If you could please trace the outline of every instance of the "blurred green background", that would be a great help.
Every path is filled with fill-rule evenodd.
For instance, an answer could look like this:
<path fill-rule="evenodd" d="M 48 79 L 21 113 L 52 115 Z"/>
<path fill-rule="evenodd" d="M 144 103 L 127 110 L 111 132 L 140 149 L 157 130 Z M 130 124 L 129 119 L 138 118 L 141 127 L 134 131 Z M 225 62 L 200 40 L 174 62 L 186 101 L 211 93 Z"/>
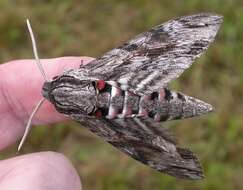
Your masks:
<path fill-rule="evenodd" d="M 25 23 L 26 17 L 30 18 L 37 37 L 40 56 L 44 58 L 72 55 L 99 56 L 129 39 L 135 35 L 168 20 L 179 16 L 202 12 L 214 12 L 224 16 L 224 22 L 214 43 L 203 56 L 172 85 L 173 89 L 179 90 L 189 95 L 197 97 L 210 103 L 216 107 L 216 112 L 202 117 L 166 123 L 164 125 L 169 126 L 176 134 L 181 145 L 191 148 L 200 158 L 205 172 L 206 178 L 200 181 L 191 181 L 179 180 L 155 171 L 127 157 L 76 123 L 66 124 L 58 124 L 51 128 L 43 127 L 37 127 L 33 130 L 24 147 L 23 153 L 29 153 L 37 151 L 51 150 L 63 153 L 72 161 L 79 173 L 83 183 L 84 189 L 104 190 L 117 189 L 115 190 L 132 189 L 146 190 L 151 189 L 189 190 L 210 189 L 243 189 L 243 159 L 242 155 L 243 147 L 243 106 L 242 102 L 243 92 L 243 0 L 212 0 L 208 1 L 196 0 L 102 0 L 67 1 L 63 0 L 37 0 L 33 1 L 27 0 L 12 1 L 8 0 L 0 0 L 0 62 L 3 63 L 10 60 L 33 57 L 30 42 Z M 12 147 L 2 153 L 0 158 L 6 158 L 14 155 L 16 147 Z"/>

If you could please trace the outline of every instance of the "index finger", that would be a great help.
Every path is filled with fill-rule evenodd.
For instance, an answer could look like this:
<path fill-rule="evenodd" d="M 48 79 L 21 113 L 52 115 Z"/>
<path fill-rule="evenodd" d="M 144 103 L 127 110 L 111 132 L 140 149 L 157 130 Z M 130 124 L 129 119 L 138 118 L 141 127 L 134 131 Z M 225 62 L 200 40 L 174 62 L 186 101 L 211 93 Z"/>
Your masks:
<path fill-rule="evenodd" d="M 0 83 L 0 114 L 5 118 L 0 120 L 0 149 L 16 141 L 23 133 L 26 121 L 27 121 L 34 107 L 41 98 L 42 98 L 41 91 L 44 80 L 39 70 L 35 63 L 35 60 L 17 60 L 6 63 L 0 66 L 0 74 L 1 78 Z M 73 68 L 78 68 L 82 64 L 86 64 L 94 58 L 86 57 L 61 57 L 63 58 L 45 59 L 41 60 L 42 63 L 47 76 L 50 79 L 66 70 Z M 35 116 L 33 120 L 33 124 L 41 124 L 54 123 L 60 121 L 66 120 L 65 116 L 59 113 L 55 110 L 54 106 L 47 101 L 46 100 Z"/>

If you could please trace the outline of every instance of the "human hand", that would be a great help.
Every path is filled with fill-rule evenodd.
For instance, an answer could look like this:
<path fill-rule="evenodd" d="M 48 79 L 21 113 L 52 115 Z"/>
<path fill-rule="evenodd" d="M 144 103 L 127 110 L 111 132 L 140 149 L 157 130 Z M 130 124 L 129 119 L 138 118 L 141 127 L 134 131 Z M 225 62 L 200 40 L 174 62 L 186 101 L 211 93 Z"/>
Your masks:
<path fill-rule="evenodd" d="M 0 65 L 0 75 L 1 77 L 0 84 L 0 150 L 1 150 L 14 143 L 21 138 L 24 132 L 26 123 L 34 107 L 41 98 L 41 90 L 44 80 L 34 61 L 36 60 L 16 60 Z M 0 161 L 0 189 L 25 190 L 33 189 L 37 190 L 62 189 L 73 189 L 71 190 L 81 189 L 81 183 L 78 175 L 73 167 L 67 159 L 63 155 L 52 152 L 40 152 L 16 157 L 6 160 Z M 86 64 L 93 59 L 89 57 L 64 57 L 60 58 L 41 60 L 48 79 L 50 79 L 66 70 L 73 68 L 78 68 L 81 64 Z M 34 117 L 32 124 L 45 124 L 54 123 L 69 119 L 56 111 L 52 104 L 47 101 L 46 100 Z"/>

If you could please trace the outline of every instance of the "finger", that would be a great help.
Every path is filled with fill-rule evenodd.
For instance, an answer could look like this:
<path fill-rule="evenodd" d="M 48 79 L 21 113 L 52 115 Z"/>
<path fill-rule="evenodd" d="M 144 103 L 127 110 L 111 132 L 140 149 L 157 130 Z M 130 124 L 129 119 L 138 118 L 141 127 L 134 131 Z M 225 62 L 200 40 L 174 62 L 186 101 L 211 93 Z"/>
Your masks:
<path fill-rule="evenodd" d="M 15 115 L 22 120 L 25 121 L 27 120 L 34 107 L 37 103 L 42 97 L 41 90 L 44 80 L 39 70 L 35 63 L 35 60 L 20 60 L 16 61 L 12 61 L 6 64 L 0 65 L 1 85 L 1 90 L 5 97 L 7 101 L 3 101 L 6 105 L 1 105 L 1 109 L 5 108 L 5 110 L 14 113 L 9 113 Z M 64 58 L 47 59 L 41 60 L 42 63 L 47 76 L 50 79 L 55 76 L 60 74 L 64 71 L 73 68 L 78 68 L 81 64 L 81 63 L 85 64 L 92 60 L 92 58 L 84 57 L 62 57 Z M 62 115 L 58 113 L 50 103 L 46 101 L 35 117 L 33 121 L 35 123 L 43 123 L 41 124 L 56 122 L 65 119 Z M 4 110 L 0 110 L 1 112 Z"/>
<path fill-rule="evenodd" d="M 58 153 L 50 152 L 42 152 L 20 156 L 6 160 L 0 162 L 0 189 L 4 189 L 19 190 L 19 189 L 30 190 L 34 189 L 37 190 L 54 190 L 52 189 L 67 190 L 71 189 L 74 190 L 81 190 L 81 183 L 79 177 L 77 173 L 69 161 L 62 155 Z"/>
<path fill-rule="evenodd" d="M 35 63 L 35 60 L 19 60 L 15 61 L 12 61 L 6 64 L 0 65 L 0 77 L 1 75 L 0 85 L 0 149 L 2 149 L 13 143 L 23 135 L 25 125 L 34 107 L 37 103 L 42 97 L 41 90 L 44 80 L 39 71 Z M 82 64 L 86 64 L 92 60 L 92 58 L 86 57 L 61 57 L 63 58 L 47 59 L 41 60 L 48 78 L 52 79 L 51 78 L 61 73 L 65 70 L 73 68 L 78 68 Z M 54 122 L 62 121 L 66 119 L 63 115 L 58 113 L 53 106 L 47 100 L 34 117 L 33 124 L 39 124 L 56 123 Z"/>

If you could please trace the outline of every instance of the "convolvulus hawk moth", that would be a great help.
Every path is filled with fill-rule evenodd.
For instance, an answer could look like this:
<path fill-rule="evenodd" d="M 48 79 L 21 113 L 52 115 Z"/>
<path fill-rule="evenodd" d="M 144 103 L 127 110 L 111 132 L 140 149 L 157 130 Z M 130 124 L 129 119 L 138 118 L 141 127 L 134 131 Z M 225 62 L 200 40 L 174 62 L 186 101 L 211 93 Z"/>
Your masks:
<path fill-rule="evenodd" d="M 74 69 L 67 71 L 51 80 L 44 83 L 42 90 L 43 96 L 53 104 L 58 112 L 65 114 L 78 121 L 84 126 L 97 135 L 131 157 L 157 170 L 180 178 L 193 179 L 201 179 L 203 175 L 198 159 L 190 150 L 178 147 L 174 138 L 159 122 L 177 119 L 192 117 L 204 114 L 213 110 L 212 106 L 202 101 L 179 92 L 175 92 L 168 89 L 168 84 L 171 80 L 175 79 L 186 69 L 191 66 L 194 60 L 203 53 L 214 39 L 222 21 L 222 17 L 218 15 L 205 13 L 177 18 L 152 28 L 152 29 L 137 36 L 128 42 L 110 51 L 86 65 L 81 65 L 79 69 Z"/>

